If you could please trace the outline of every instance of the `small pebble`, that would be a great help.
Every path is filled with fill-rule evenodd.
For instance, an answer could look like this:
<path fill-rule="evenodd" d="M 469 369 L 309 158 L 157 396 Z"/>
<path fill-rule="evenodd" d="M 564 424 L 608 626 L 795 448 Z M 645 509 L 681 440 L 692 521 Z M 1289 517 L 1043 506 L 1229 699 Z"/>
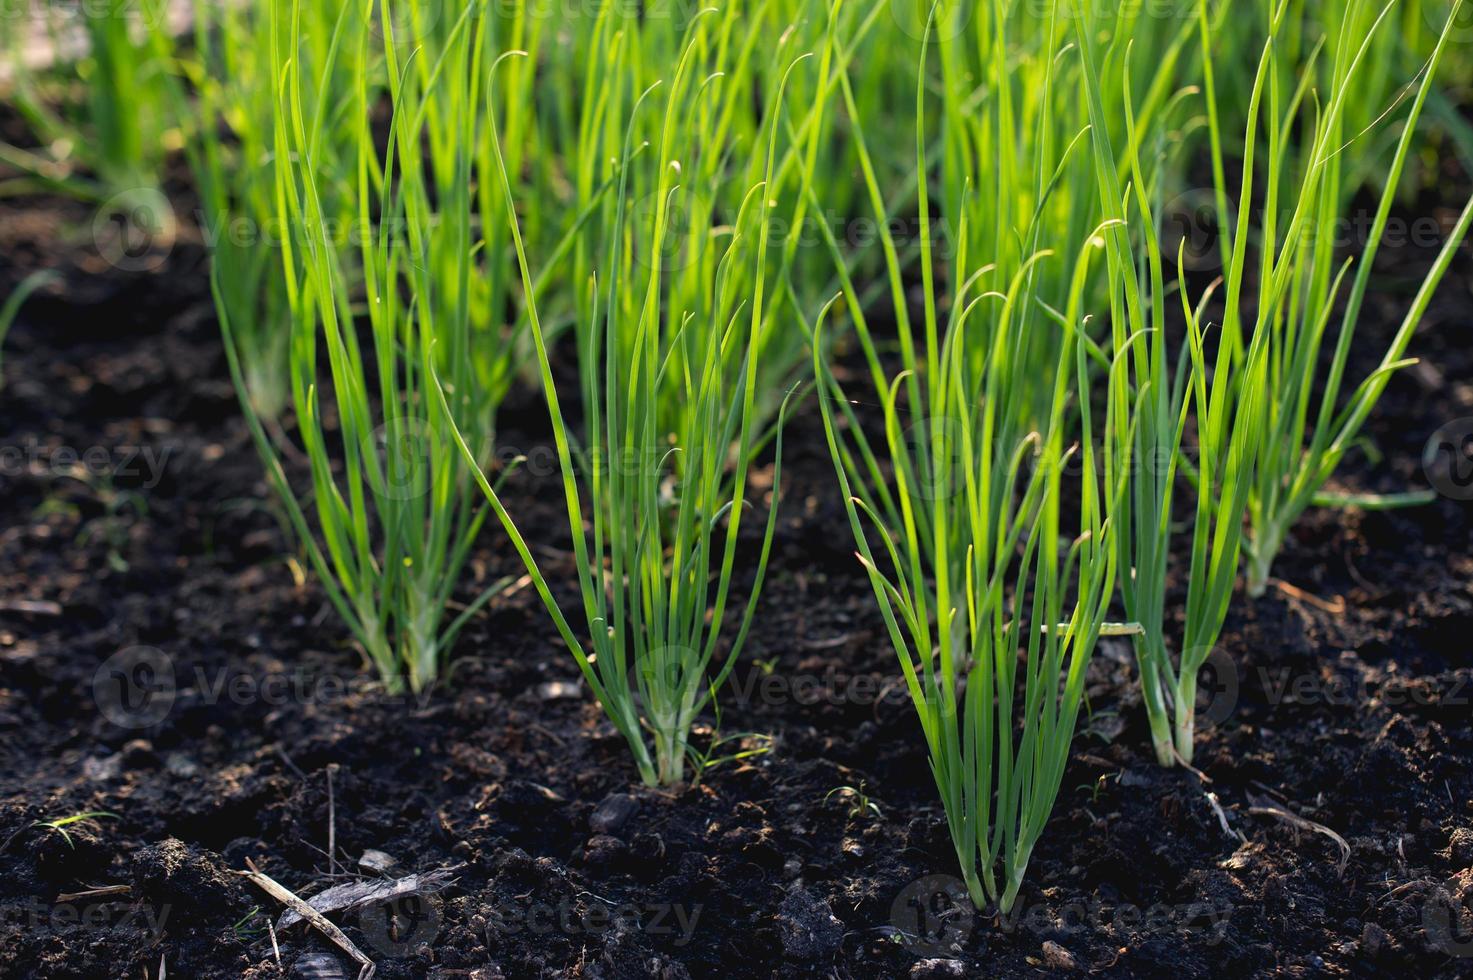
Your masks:
<path fill-rule="evenodd" d="M 309 952 L 301 956 L 293 963 L 292 975 L 299 980 L 347 980 L 347 975 L 339 961 L 330 954 L 318 952 Z"/>
<path fill-rule="evenodd" d="M 639 800 L 629 794 L 615 793 L 608 796 L 600 802 L 589 817 L 589 828 L 596 834 L 615 834 L 624 827 L 640 808 Z"/>
<path fill-rule="evenodd" d="M 359 865 L 369 871 L 380 873 L 386 873 L 397 863 L 395 858 L 383 851 L 374 849 L 366 849 L 359 860 Z"/>
<path fill-rule="evenodd" d="M 1078 963 L 1073 953 L 1061 945 L 1053 941 L 1045 941 L 1042 946 L 1044 964 L 1054 970 L 1074 970 L 1078 969 Z"/>
<path fill-rule="evenodd" d="M 190 778 L 198 774 L 200 765 L 183 753 L 174 752 L 165 757 L 165 768 L 170 774 L 182 778 Z"/>
<path fill-rule="evenodd" d="M 613 865 L 627 853 L 628 849 L 623 841 L 608 835 L 595 835 L 586 842 L 584 852 L 584 862 L 592 868 L 607 868 Z"/>
<path fill-rule="evenodd" d="M 1361 939 L 1361 947 L 1367 956 L 1375 959 L 1392 941 L 1390 936 L 1385 929 L 1374 923 L 1367 922 L 1364 927 Z"/>
<path fill-rule="evenodd" d="M 909 975 L 913 980 L 953 980 L 953 978 L 964 978 L 966 974 L 966 968 L 964 962 L 954 959 L 930 958 L 917 961 L 911 968 Z"/>
<path fill-rule="evenodd" d="M 83 774 L 87 779 L 95 781 L 105 781 L 117 778 L 121 770 L 121 754 L 114 754 L 106 757 L 89 757 L 83 763 Z"/>
<path fill-rule="evenodd" d="M 541 683 L 536 689 L 537 696 L 544 701 L 580 698 L 582 694 L 580 685 L 574 682 L 556 681 Z"/>

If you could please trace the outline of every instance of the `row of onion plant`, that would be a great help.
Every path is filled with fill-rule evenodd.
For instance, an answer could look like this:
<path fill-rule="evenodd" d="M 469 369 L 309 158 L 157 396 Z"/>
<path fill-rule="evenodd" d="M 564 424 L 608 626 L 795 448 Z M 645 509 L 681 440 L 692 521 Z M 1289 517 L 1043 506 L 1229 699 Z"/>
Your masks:
<path fill-rule="evenodd" d="M 1237 18 L 1228 4 L 1138 5 L 772 1 L 645 14 L 615 3 L 550 18 L 487 0 L 269 0 L 202 10 L 186 53 L 162 29 L 95 36 L 93 72 L 147 55 L 150 79 L 168 48 L 167 101 L 186 128 L 213 256 L 215 299 L 243 409 L 298 544 L 358 646 L 391 691 L 428 689 L 468 620 L 510 580 L 482 584 L 457 608 L 459 577 L 483 527 L 505 533 L 583 676 L 649 785 L 679 783 L 697 752 L 690 735 L 746 646 L 777 528 L 784 421 L 805 351 L 850 528 L 916 711 L 971 900 L 1011 908 L 1060 787 L 1093 649 L 1104 632 L 1133 635 L 1154 749 L 1163 765 L 1193 759 L 1197 673 L 1222 632 L 1241 571 L 1258 594 L 1293 523 L 1318 500 L 1394 372 L 1473 218 L 1473 204 L 1456 219 L 1377 368 L 1350 388 L 1350 358 L 1375 256 L 1427 117 L 1458 133 L 1439 91 L 1461 0 L 1419 64 L 1390 28 L 1430 5 L 1271 2 Z M 519 376 L 540 385 L 552 427 L 580 608 L 565 608 L 497 486 L 497 411 Z M 1160 250 L 1170 205 L 1205 152 L 1223 279 L 1204 288 L 1180 252 Z M 89 168 L 111 181 L 143 179 L 164 139 L 139 140 L 140 115 L 102 100 L 91 109 L 101 151 Z M 1381 196 L 1353 276 L 1333 232 L 1364 185 Z M 1170 656 L 1167 598 L 1173 554 L 1186 555 L 1181 653 Z M 576 409 L 553 371 L 559 343 L 576 361 Z M 23 89 L 32 123 L 65 134 L 33 87 Z M 858 344 L 859 381 L 835 369 L 833 343 Z M 32 180 L 59 180 L 53 161 L 23 158 Z M 758 499 L 748 478 L 771 460 L 770 498 Z M 1190 543 L 1178 548 L 1172 520 L 1186 509 Z M 848 234 L 860 219 L 876 233 L 868 248 Z"/>

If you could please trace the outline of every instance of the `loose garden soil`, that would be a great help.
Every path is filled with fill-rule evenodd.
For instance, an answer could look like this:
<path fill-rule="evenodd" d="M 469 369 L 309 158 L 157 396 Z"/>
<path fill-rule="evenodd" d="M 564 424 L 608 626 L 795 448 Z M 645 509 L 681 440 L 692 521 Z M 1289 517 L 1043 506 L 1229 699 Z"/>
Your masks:
<path fill-rule="evenodd" d="M 220 980 L 354 976 L 358 967 L 307 926 L 268 929 L 283 907 L 240 874 L 250 863 L 303 898 L 362 874 L 364 851 L 384 852 L 390 877 L 450 868 L 452 882 L 425 900 L 332 915 L 385 978 L 1026 976 L 1075 972 L 1122 976 L 1472 976 L 1473 861 L 1473 505 L 1441 494 L 1432 505 L 1393 511 L 1314 509 L 1292 534 L 1264 598 L 1236 600 L 1214 666 L 1193 772 L 1154 764 L 1127 645 L 1105 640 L 1091 670 L 1088 706 L 1053 817 L 1032 862 L 1017 914 L 1005 922 L 949 901 L 954 858 L 917 725 L 869 587 L 856 561 L 816 411 L 801 411 L 789 428 L 776 547 L 753 638 L 721 701 L 719 757 L 754 749 L 679 791 L 645 790 L 529 587 L 494 601 L 461 636 L 449 684 L 425 697 L 389 696 L 366 672 L 311 576 L 298 582 L 228 376 L 207 288 L 205 251 L 186 221 L 171 248 L 125 272 L 98 256 L 88 206 L 30 198 L 0 205 L 0 297 L 33 268 L 54 267 L 63 277 L 30 301 L 5 345 L 0 410 L 0 882 L 0 978 L 161 978 Z M 1465 247 L 1410 350 L 1423 364 L 1396 376 L 1332 489 L 1379 493 L 1428 487 L 1422 449 L 1437 428 L 1473 414 L 1473 254 Z M 555 475 L 530 466 L 513 477 L 507 495 L 565 601 L 575 601 Z M 1387 247 L 1353 364 L 1360 376 L 1375 364 L 1433 250 Z M 529 387 L 503 410 L 501 442 L 533 455 L 549 441 L 540 397 Z M 498 528 L 487 525 L 460 599 L 521 568 Z M 152 702 L 117 700 L 115 666 L 154 669 Z M 90 811 L 110 814 L 53 829 L 37 823 Z M 1446 200 L 1462 202 L 1465 182 L 1450 172 Z"/>

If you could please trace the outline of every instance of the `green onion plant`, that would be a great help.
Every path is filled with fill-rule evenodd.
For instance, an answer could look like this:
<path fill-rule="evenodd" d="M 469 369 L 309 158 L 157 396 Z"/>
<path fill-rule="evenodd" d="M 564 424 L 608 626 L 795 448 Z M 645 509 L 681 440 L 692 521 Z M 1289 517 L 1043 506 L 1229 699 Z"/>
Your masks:
<path fill-rule="evenodd" d="M 1323 117 L 1300 147 L 1299 204 L 1277 255 L 1266 254 L 1263 267 L 1273 288 L 1269 296 L 1280 316 L 1258 320 L 1276 330 L 1268 380 L 1267 428 L 1256 465 L 1249 506 L 1251 534 L 1247 544 L 1247 589 L 1252 596 L 1264 593 L 1274 560 L 1290 528 L 1313 502 L 1349 450 L 1394 372 L 1414 362 L 1404 356 L 1435 292 L 1473 223 L 1473 198 L 1452 225 L 1377 367 L 1345 395 L 1349 362 L 1361 311 L 1404 170 L 1417 141 L 1417 124 L 1436 82 L 1463 4 L 1459 2 L 1451 14 L 1418 83 L 1386 174 L 1384 187 L 1360 255 L 1341 258 L 1336 232 L 1345 209 L 1337 207 L 1345 144 L 1363 136 L 1346 128 L 1339 110 L 1356 92 L 1354 82 L 1383 27 L 1390 5 L 1356 49 L 1336 61 L 1331 101 Z M 1329 324 L 1338 317 L 1338 331 L 1328 359 L 1322 355 Z M 1344 300 L 1340 296 L 1353 261 L 1359 263 Z"/>
<path fill-rule="evenodd" d="M 1168 290 L 1165 261 L 1157 247 L 1160 173 L 1146 173 L 1127 79 L 1123 108 L 1109 111 L 1094 66 L 1092 30 L 1083 18 L 1076 33 L 1086 68 L 1086 97 L 1093 124 L 1094 168 L 1108 226 L 1104 233 L 1109 274 L 1111 348 L 1124 383 L 1110 386 L 1110 422 L 1105 431 L 1105 468 L 1111 479 L 1123 479 L 1128 487 L 1114 511 L 1122 600 L 1127 617 L 1144 628 L 1133 640 L 1157 760 L 1167 766 L 1192 760 L 1197 678 L 1222 629 L 1237 574 L 1253 456 L 1261 439 L 1268 330 L 1255 330 L 1246 351 L 1242 341 L 1242 299 L 1246 277 L 1246 236 L 1236 239 L 1225 286 L 1227 312 L 1212 370 L 1208 370 L 1204 320 L 1210 289 L 1193 304 L 1188 295 L 1183 243 L 1175 259 L 1176 280 Z M 1185 620 L 1179 667 L 1173 667 L 1166 640 L 1167 577 L 1172 549 L 1175 489 L 1190 414 L 1196 423 L 1194 503 Z M 1256 120 L 1265 86 L 1273 88 L 1271 49 L 1264 49 L 1248 110 Z M 1170 357 L 1168 298 L 1176 291 L 1186 335 L 1174 360 Z M 1252 196 L 1256 145 L 1252 129 L 1245 143 L 1240 219 Z M 1110 128 L 1122 119 L 1131 149 L 1125 167 L 1118 166 L 1111 148 Z M 1199 6 L 1204 42 L 1209 32 L 1205 2 Z M 1278 184 L 1270 181 L 1268 207 L 1271 214 Z M 1153 141 L 1153 161 L 1165 154 Z"/>
<path fill-rule="evenodd" d="M 454 420 L 483 463 L 492 452 L 492 420 L 509 346 L 482 337 L 477 358 L 470 357 L 474 321 L 467 283 L 481 276 L 471 193 L 485 124 L 482 105 L 492 22 L 469 5 L 406 55 L 395 41 L 390 7 L 365 0 L 335 8 L 292 0 L 273 0 L 269 25 L 277 76 L 272 131 L 273 186 L 289 315 L 291 400 L 311 475 L 311 490 L 299 500 L 288 484 L 280 447 L 269 439 L 253 401 L 218 270 L 215 291 L 231 369 L 269 474 L 330 600 L 390 691 L 428 689 L 467 619 L 506 584 L 495 582 L 452 619 L 446 613 L 461 570 L 486 514 L 449 432 Z M 375 109 L 385 97 L 392 110 L 386 146 L 381 150 L 374 131 Z M 439 411 L 445 397 L 431 383 L 438 376 L 450 394 L 454 416 Z M 447 349 L 457 358 L 436 370 Z"/>
<path fill-rule="evenodd" d="M 679 783 L 693 749 L 690 730 L 739 657 L 753 619 L 775 530 L 781 475 L 781 417 L 777 423 L 771 505 L 754 560 L 753 579 L 733 631 L 726 628 L 736 592 L 738 543 L 749 500 L 747 482 L 763 429 L 758 401 L 771 303 L 772 228 L 779 211 L 801 197 L 779 179 L 786 82 L 797 74 L 804 58 L 791 52 L 778 84 L 765 90 L 760 127 L 739 135 L 727 128 L 750 93 L 762 23 L 730 8 L 700 12 L 688 21 L 678 47 L 654 39 L 646 46 L 633 24 L 603 27 L 608 42 L 594 47 L 595 96 L 582 123 L 585 141 L 619 150 L 612 158 L 614 192 L 580 253 L 590 273 L 576 331 L 583 422 L 581 434 L 569 426 L 552 373 L 528 252 L 520 231 L 511 176 L 498 140 L 492 146 L 519 268 L 537 366 L 553 426 L 587 634 L 586 644 L 573 630 L 512 518 L 483 474 L 479 484 L 519 551 L 551 616 L 603 710 L 629 745 L 642 780 L 649 785 Z M 742 205 L 728 226 L 706 224 L 710 188 L 745 181 Z M 635 136 L 653 120 L 659 133 L 652 143 Z M 455 434 L 468 466 L 476 460 L 471 445 Z M 660 73 L 638 83 L 634 64 Z"/>
<path fill-rule="evenodd" d="M 1215 288 L 1192 298 L 1183 251 L 1163 257 L 1159 252 L 1161 200 L 1171 176 L 1160 163 L 1165 151 L 1146 161 L 1133 151 L 1125 168 L 1114 167 L 1103 132 L 1121 118 L 1135 147 L 1137 122 L 1128 106 L 1112 116 L 1092 79 L 1090 88 L 1101 198 L 1108 210 L 1113 349 L 1129 361 L 1128 405 L 1117 405 L 1107 439 L 1107 470 L 1129 473 L 1130 488 L 1118 512 L 1122 599 L 1128 617 L 1145 625 L 1135 643 L 1144 699 L 1158 761 L 1167 766 L 1193 760 L 1197 675 L 1218 642 L 1238 576 L 1240 555 L 1247 558 L 1249 592 L 1259 593 L 1286 528 L 1312 502 L 1368 413 L 1466 227 L 1466 215 L 1422 289 L 1384 362 L 1336 416 L 1335 405 L 1361 295 L 1441 47 L 1424 75 L 1399 142 L 1365 260 L 1345 312 L 1316 424 L 1309 421 L 1320 350 L 1348 264 L 1336 268 L 1336 228 L 1348 205 L 1340 170 L 1345 108 L 1363 91 L 1351 83 L 1374 39 L 1367 34 L 1335 70 L 1336 83 L 1323 107 L 1312 97 L 1316 72 L 1311 59 L 1297 79 L 1287 76 L 1278 51 L 1289 5 L 1280 2 L 1259 56 L 1250 92 L 1241 154 L 1230 162 L 1242 172 L 1240 187 L 1228 188 L 1224 175 L 1229 169 L 1219 128 L 1225 115 L 1206 88 L 1216 198 L 1223 245 L 1227 265 L 1220 289 L 1221 325 L 1209 342 L 1208 314 Z M 1180 656 L 1175 666 L 1168 650 L 1166 601 L 1178 477 L 1189 480 L 1194 497 Z M 1198 5 L 1203 65 L 1211 77 L 1213 36 L 1205 2 Z M 1304 154 L 1296 156 L 1292 127 L 1303 120 Z M 1078 43 L 1088 53 L 1091 32 L 1081 29 Z"/>
<path fill-rule="evenodd" d="M 241 367 L 244 389 L 256 414 L 280 442 L 280 418 L 289 401 L 289 351 L 291 328 L 278 240 L 275 166 L 272 160 L 278 73 L 269 4 L 202 4 L 195 12 L 192 51 L 178 53 L 173 94 L 180 118 L 193 117 L 196 136 L 184 146 L 200 199 L 199 225 L 210 251 L 213 281 L 221 301 L 220 318 L 229 323 Z M 308 32 L 327 30 L 319 18 L 309 21 Z M 345 147 L 334 145 L 318 152 L 344 154 Z"/>
<path fill-rule="evenodd" d="M 167 147 L 178 142 L 167 81 L 172 43 L 166 0 L 96 0 L 71 11 L 39 0 L 5 0 L 0 6 L 0 20 L 10 26 L 4 46 L 10 77 L 0 81 L 6 98 L 24 119 L 39 147 L 27 149 L 0 142 L 0 161 L 23 175 L 0 186 L 0 194 L 48 190 L 101 202 L 120 194 L 140 193 L 157 188 Z M 37 36 L 47 39 L 53 62 L 32 67 L 28 47 Z M 84 43 L 75 56 L 77 38 Z"/>
<path fill-rule="evenodd" d="M 825 429 L 861 561 L 870 579 L 924 734 L 963 880 L 975 905 L 1011 910 L 1059 789 L 1083 694 L 1084 672 L 1101 632 L 1114 588 L 1116 557 L 1106 518 L 1112 494 L 1103 491 L 1092 441 L 1091 408 L 1072 394 L 1086 388 L 1090 370 L 1084 311 L 1091 255 L 1099 250 L 1098 233 L 1086 235 L 1069 276 L 1043 276 L 1038 269 L 1061 258 L 1044 247 L 1027 253 L 1012 248 L 978 261 L 968 247 L 972 215 L 1014 214 L 1016 241 L 1038 243 L 1037 208 L 1018 214 L 997 198 L 1012 188 L 963 179 L 955 233 L 931 229 L 929 191 L 924 181 L 917 187 L 921 330 L 912 328 L 902 270 L 893 241 L 886 240 L 887 273 L 899 328 L 899 363 L 886 368 L 864 305 L 847 278 L 841 296 L 866 356 L 872 390 L 865 399 L 881 403 L 883 436 L 871 436 L 816 342 L 813 361 Z M 1028 168 L 1030 200 L 1041 203 L 1082 159 L 1068 155 L 1050 170 Z M 915 97 L 917 173 L 927 173 L 925 80 Z M 1020 405 L 1037 401 L 1039 387 L 1048 395 L 1041 429 L 1026 429 Z M 1040 336 L 1045 372 L 1022 370 L 1019 356 Z M 1081 449 L 1066 449 L 1068 425 L 1077 416 L 1084 436 Z M 937 268 L 935 242 L 955 251 L 949 270 Z M 943 300 L 933 284 L 944 275 L 951 285 Z M 820 338 L 832 304 L 821 313 L 813 332 Z M 922 65 L 929 42 L 929 29 L 918 49 Z M 981 288 L 985 276 L 1004 287 Z M 862 145 L 862 120 L 852 120 Z"/>

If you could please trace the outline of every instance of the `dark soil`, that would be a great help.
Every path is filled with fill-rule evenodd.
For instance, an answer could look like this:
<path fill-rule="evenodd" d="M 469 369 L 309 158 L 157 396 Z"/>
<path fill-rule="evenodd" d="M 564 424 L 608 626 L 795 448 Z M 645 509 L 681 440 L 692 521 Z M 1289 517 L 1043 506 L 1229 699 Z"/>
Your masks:
<path fill-rule="evenodd" d="M 304 897 L 349 878 L 369 848 L 392 857 L 391 876 L 453 868 L 453 882 L 428 899 L 333 916 L 386 977 L 1016 976 L 1077 971 L 1119 976 L 1473 974 L 1473 710 L 1473 507 L 1445 496 L 1415 510 L 1313 510 L 1293 533 L 1265 598 L 1234 602 L 1196 750 L 1200 776 L 1154 764 L 1127 646 L 1107 640 L 1092 671 L 1089 706 L 1054 815 L 1032 863 L 1016 920 L 1004 923 L 949 902 L 953 856 L 919 732 L 867 583 L 858 569 L 814 412 L 792 422 L 776 551 L 754 636 L 722 704 L 721 733 L 767 751 L 709 769 L 699 785 L 671 793 L 641 789 L 623 744 L 594 706 L 530 588 L 494 602 L 462 636 L 450 686 L 425 698 L 390 697 L 370 679 L 311 577 L 298 585 L 226 372 L 198 246 L 187 233 L 140 271 L 120 271 L 98 257 L 87 207 L 35 199 L 0 210 L 0 296 L 31 269 L 50 264 L 65 276 L 28 304 L 5 347 L 0 408 L 0 866 L 0 977 L 250 978 L 355 976 L 356 967 L 303 925 L 267 931 L 283 907 L 237 873 L 250 863 Z M 1441 425 L 1473 415 L 1473 262 L 1466 247 L 1411 349 L 1424 363 L 1397 375 L 1334 486 L 1377 493 L 1427 487 L 1422 447 Z M 1358 377 L 1374 364 L 1430 251 L 1388 247 L 1355 359 Z M 520 474 L 509 492 L 558 583 L 572 582 L 548 479 Z M 541 402 L 525 393 L 503 414 L 504 442 L 526 451 L 546 444 Z M 520 567 L 501 533 L 487 528 L 461 597 Z M 48 828 L 37 823 L 100 810 L 108 815 Z"/>

